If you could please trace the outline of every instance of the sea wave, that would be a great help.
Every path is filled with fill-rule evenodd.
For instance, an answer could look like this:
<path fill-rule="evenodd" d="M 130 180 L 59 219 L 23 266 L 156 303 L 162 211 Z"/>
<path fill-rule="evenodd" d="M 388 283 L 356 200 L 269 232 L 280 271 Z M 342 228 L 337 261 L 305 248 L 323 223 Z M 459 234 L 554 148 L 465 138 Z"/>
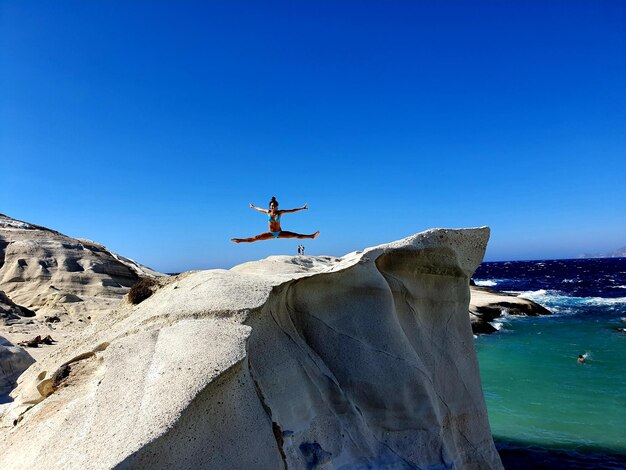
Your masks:
<path fill-rule="evenodd" d="M 501 332 L 509 332 L 507 326 L 511 323 L 522 320 L 525 317 L 521 315 L 510 315 L 508 308 L 503 308 L 500 316 L 496 318 L 489 322 L 495 329 Z"/>
<path fill-rule="evenodd" d="M 486 280 L 475 280 L 475 284 L 478 286 L 483 287 L 492 287 L 497 285 L 499 280 L 492 279 L 488 279 Z"/>
<path fill-rule="evenodd" d="M 606 306 L 626 304 L 626 297 L 609 298 L 605 297 L 575 297 L 558 290 L 552 290 L 540 289 L 533 291 L 526 291 L 517 293 L 518 297 L 527 299 L 550 307 L 561 306 L 565 307 L 582 306 Z"/>
<path fill-rule="evenodd" d="M 626 304 L 626 297 L 613 298 L 593 297 L 588 298 L 582 298 L 582 303 L 589 305 L 609 305 L 622 304 Z"/>
<path fill-rule="evenodd" d="M 512 331 L 508 327 L 516 321 L 520 321 L 525 317 L 521 316 L 510 316 L 506 318 L 498 318 L 491 321 L 488 323 L 492 326 L 500 333 L 511 333 Z"/>

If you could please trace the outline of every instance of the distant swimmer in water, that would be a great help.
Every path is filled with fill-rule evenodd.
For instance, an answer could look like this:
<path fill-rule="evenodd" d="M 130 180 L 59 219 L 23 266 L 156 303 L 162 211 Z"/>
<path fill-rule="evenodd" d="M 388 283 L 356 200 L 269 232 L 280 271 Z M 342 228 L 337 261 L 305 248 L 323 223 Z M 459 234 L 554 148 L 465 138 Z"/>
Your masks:
<path fill-rule="evenodd" d="M 282 215 L 308 209 L 307 204 L 306 204 L 299 208 L 284 210 L 278 210 L 278 202 L 275 197 L 273 197 L 269 204 L 269 210 L 264 209 L 257 207 L 250 203 L 250 208 L 251 208 L 268 215 L 269 231 L 249 238 L 232 238 L 231 241 L 238 243 L 248 243 L 275 238 L 294 238 L 303 239 L 307 238 L 314 239 L 319 235 L 320 231 L 315 232 L 314 234 L 306 235 L 282 230 L 280 223 Z"/>
<path fill-rule="evenodd" d="M 590 359 L 591 353 L 587 352 L 583 354 L 578 356 L 577 361 L 577 362 L 582 364 L 585 363 L 589 357 Z"/>

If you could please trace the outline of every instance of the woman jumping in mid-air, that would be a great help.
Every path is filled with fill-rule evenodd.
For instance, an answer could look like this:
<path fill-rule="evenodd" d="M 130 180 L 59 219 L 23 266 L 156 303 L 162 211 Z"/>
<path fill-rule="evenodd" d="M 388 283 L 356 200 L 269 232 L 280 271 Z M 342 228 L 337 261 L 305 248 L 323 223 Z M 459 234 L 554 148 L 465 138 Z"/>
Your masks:
<path fill-rule="evenodd" d="M 260 234 L 250 238 L 233 238 L 230 240 L 236 243 L 248 242 L 254 242 L 262 240 L 267 240 L 273 238 L 297 238 L 302 239 L 307 238 L 314 239 L 321 233 L 318 231 L 313 234 L 306 235 L 282 230 L 280 225 L 281 215 L 308 209 L 307 204 L 299 208 L 286 210 L 278 210 L 278 202 L 275 197 L 273 197 L 269 204 L 269 210 L 267 210 L 257 207 L 250 203 L 250 208 L 251 208 L 268 215 L 269 231 Z"/>

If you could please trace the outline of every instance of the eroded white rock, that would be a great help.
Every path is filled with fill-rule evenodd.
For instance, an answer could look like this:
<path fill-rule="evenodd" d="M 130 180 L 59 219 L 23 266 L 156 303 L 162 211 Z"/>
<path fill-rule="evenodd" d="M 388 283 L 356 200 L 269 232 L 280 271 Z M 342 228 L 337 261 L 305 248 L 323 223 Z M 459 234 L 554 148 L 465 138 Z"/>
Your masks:
<path fill-rule="evenodd" d="M 43 321 L 44 315 L 56 315 L 63 321 L 81 318 L 112 310 L 140 276 L 157 276 L 162 275 L 131 260 L 112 253 L 103 246 L 90 240 L 72 238 L 50 229 L 10 218 L 0 213 L 0 290 L 4 291 L 14 303 L 38 313 L 37 318 Z M 6 316 L 0 315 L 0 325 L 7 323 Z"/>
<path fill-rule="evenodd" d="M 178 276 L 137 307 L 123 306 L 26 371 L 13 395 L 15 400 L 1 420 L 0 468 L 285 468 L 437 468 L 501 468 L 488 423 L 468 314 L 469 278 L 484 256 L 489 230 L 430 230 L 399 241 L 353 253 L 343 257 L 274 257 L 228 270 L 199 271 Z M 54 374 L 58 379 L 53 392 L 33 405 L 32 397 L 37 398 L 37 384 Z"/>
<path fill-rule="evenodd" d="M 4 338 L 0 337 L 0 396 L 7 394 L 13 389 L 19 376 L 35 361 L 31 355 L 21 347 L 12 344 Z"/>

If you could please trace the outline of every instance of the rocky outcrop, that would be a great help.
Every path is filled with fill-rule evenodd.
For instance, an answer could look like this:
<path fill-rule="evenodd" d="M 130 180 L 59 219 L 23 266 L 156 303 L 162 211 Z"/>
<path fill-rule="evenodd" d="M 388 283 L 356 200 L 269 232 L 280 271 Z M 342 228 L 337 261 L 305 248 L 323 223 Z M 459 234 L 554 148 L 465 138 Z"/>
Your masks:
<path fill-rule="evenodd" d="M 10 218 L 0 214 L 0 289 L 16 304 L 36 313 L 39 318 L 45 315 L 67 318 L 85 318 L 99 312 L 111 310 L 141 276 L 159 274 L 128 259 L 112 253 L 103 246 L 88 240 L 72 238 L 50 229 Z M 24 317 L 14 310 L 11 315 L 0 315 L 0 322 L 15 321 L 17 317 Z"/>
<path fill-rule="evenodd" d="M 491 324 L 497 318 L 508 315 L 523 316 L 529 316 L 550 315 L 552 312 L 533 301 L 515 296 L 517 295 L 497 291 L 487 287 L 483 287 L 471 286 L 471 298 L 469 307 L 471 324 L 474 334 L 489 334 L 498 330 Z"/>
<path fill-rule="evenodd" d="M 340 257 L 278 256 L 226 270 L 200 271 L 177 276 L 137 306 L 124 305 L 30 368 L 23 376 L 0 420 L 0 468 L 240 468 L 244 469 L 321 468 L 501 468 L 488 423 L 468 314 L 469 278 L 482 259 L 488 238 L 488 228 L 461 230 L 432 230 L 395 242 Z"/>
<path fill-rule="evenodd" d="M 26 323 L 30 321 L 29 319 L 35 316 L 35 312 L 31 311 L 31 310 L 16 304 L 6 295 L 6 293 L 0 290 L 0 325 L 9 325 L 19 323 Z"/>
<path fill-rule="evenodd" d="M 0 337 L 0 403 L 2 403 L 2 396 L 9 393 L 14 387 L 17 379 L 35 360 L 21 347 L 13 345 L 4 338 Z"/>

